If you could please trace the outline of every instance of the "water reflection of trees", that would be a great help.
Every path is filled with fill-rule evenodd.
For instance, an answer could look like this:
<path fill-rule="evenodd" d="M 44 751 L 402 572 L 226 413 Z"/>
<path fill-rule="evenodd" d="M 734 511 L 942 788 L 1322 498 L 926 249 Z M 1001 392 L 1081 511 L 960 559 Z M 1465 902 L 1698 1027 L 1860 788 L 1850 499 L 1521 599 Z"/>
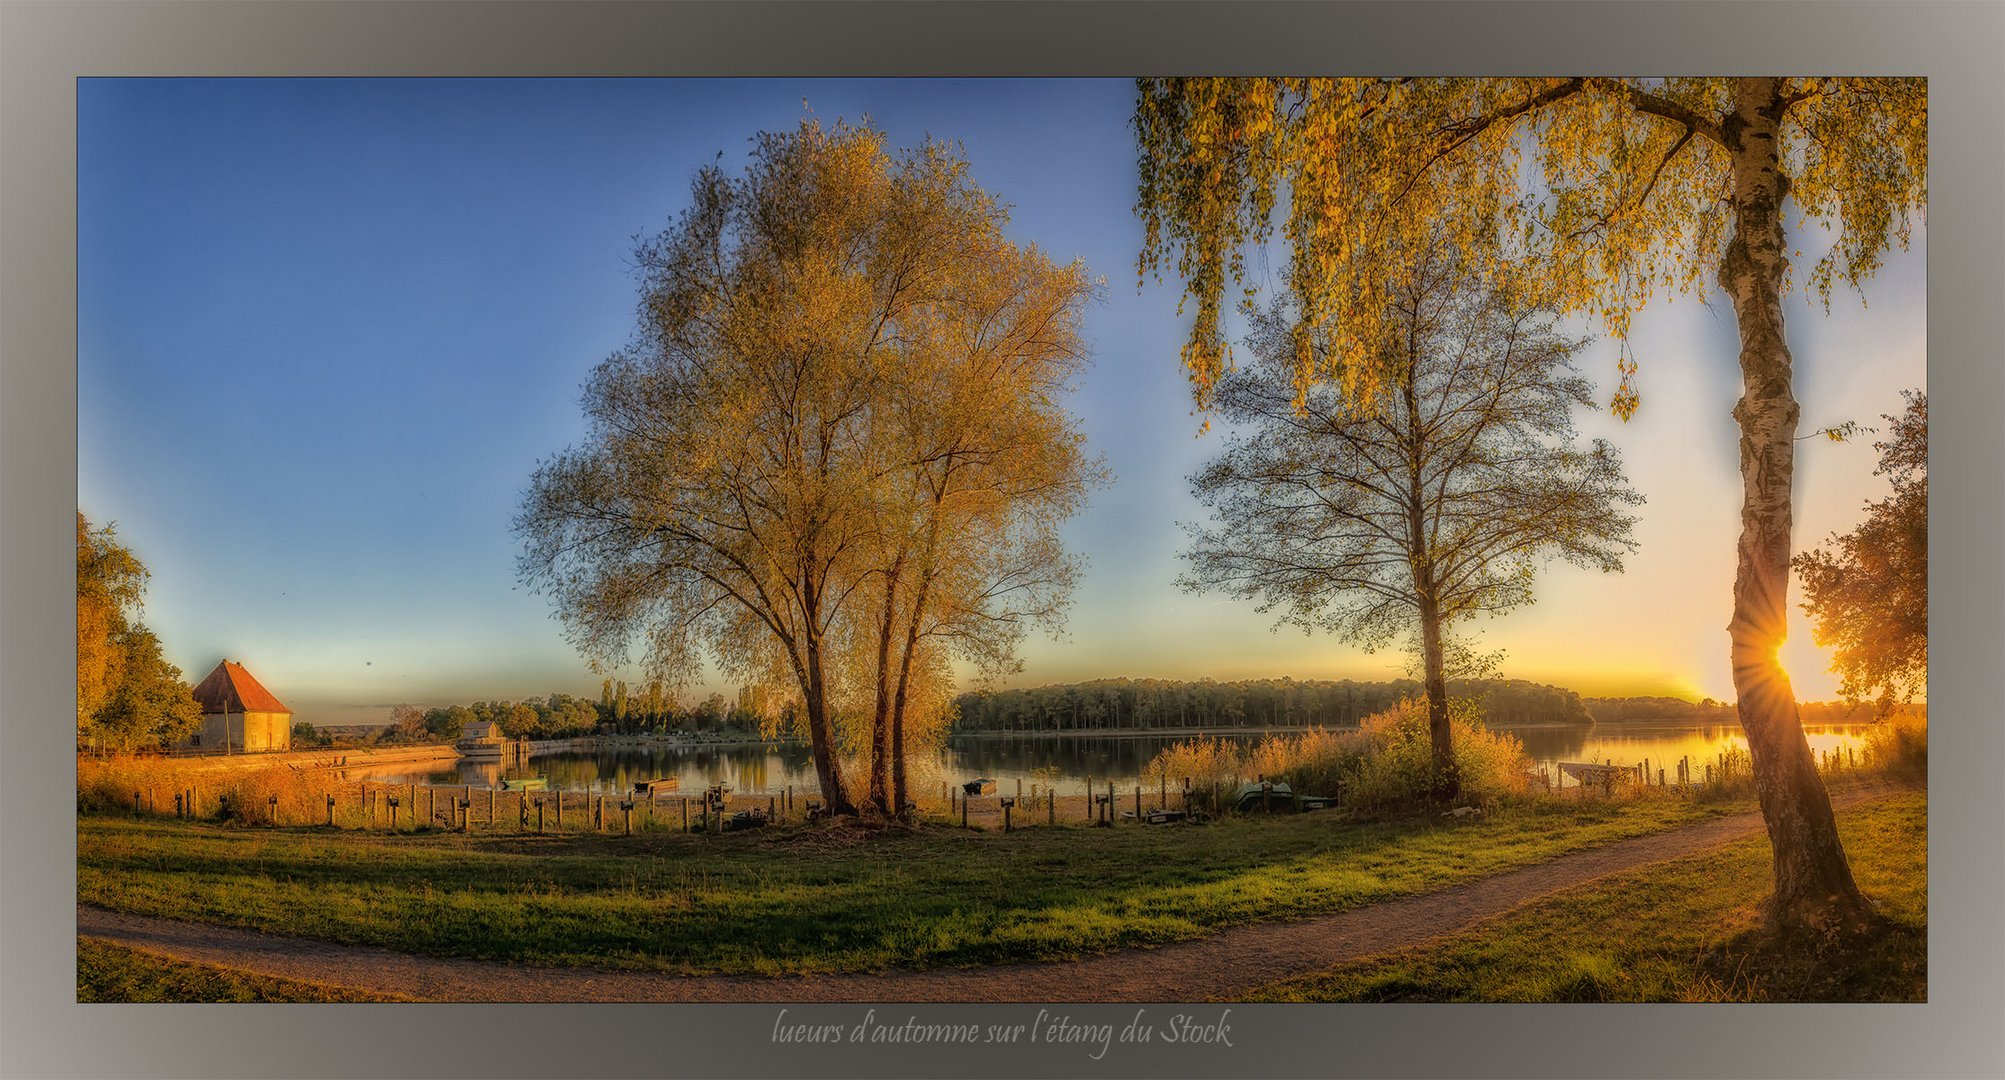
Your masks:
<path fill-rule="evenodd" d="M 624 792 L 638 781 L 673 777 L 691 795 L 721 781 L 744 793 L 814 789 L 815 779 L 808 747 L 792 743 L 773 746 L 747 744 L 676 747 L 622 745 L 590 750 L 567 750 L 506 761 L 463 759 L 455 763 L 400 764 L 344 770 L 343 777 L 381 782 L 498 787 L 504 779 L 544 776 L 554 790 Z M 937 785 L 989 777 L 1008 792 L 1020 781 L 1025 791 L 1055 784 L 1062 793 L 1080 793 L 1089 781 L 1130 786 L 1159 751 L 1181 740 L 1177 737 L 1030 737 L 953 738 L 914 766 L 914 775 L 925 778 L 919 794 L 938 795 Z M 1732 746 L 1745 747 L 1739 728 L 1731 723 L 1676 724 L 1628 723 L 1585 728 L 1566 726 L 1503 728 L 1520 738 L 1534 762 L 1604 760 L 1630 765 L 1647 758 L 1654 763 L 1674 763 L 1684 755 L 1701 762 Z M 1861 745 L 1869 724 L 1805 725 L 1814 751 Z M 1262 737 L 1256 734 L 1218 736 L 1219 740 L 1247 747 Z"/>

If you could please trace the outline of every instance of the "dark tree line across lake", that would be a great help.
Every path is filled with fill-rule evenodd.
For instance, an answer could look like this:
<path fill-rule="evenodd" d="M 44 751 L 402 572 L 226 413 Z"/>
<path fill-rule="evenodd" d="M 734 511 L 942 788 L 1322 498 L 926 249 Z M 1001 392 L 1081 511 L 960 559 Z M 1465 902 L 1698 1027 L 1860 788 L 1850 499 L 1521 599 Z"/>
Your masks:
<path fill-rule="evenodd" d="M 1221 682 L 1123 678 L 1045 687 L 977 691 L 958 696 L 956 733 L 1072 731 L 1135 731 L 1292 726 L 1348 726 L 1425 691 L 1420 681 L 1411 679 L 1383 681 L 1270 679 Z M 1594 722 L 1582 698 L 1571 690 L 1515 679 L 1449 680 L 1449 696 L 1479 699 L 1487 724 L 1567 723 L 1584 725 Z"/>

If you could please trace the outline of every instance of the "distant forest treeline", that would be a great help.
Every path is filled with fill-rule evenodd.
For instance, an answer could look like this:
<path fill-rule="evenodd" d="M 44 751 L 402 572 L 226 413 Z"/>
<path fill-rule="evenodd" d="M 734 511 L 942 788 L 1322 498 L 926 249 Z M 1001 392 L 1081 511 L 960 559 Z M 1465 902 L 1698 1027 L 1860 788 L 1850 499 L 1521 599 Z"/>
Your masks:
<path fill-rule="evenodd" d="M 1659 719 L 1715 720 L 1721 722 L 1738 722 L 1738 713 L 1735 704 L 1706 698 L 1697 703 L 1669 697 L 1628 697 L 1624 698 L 1584 698 L 1588 712 L 1599 722 L 1617 722 Z M 1876 708 L 1873 702 L 1814 701 L 1799 703 L 1800 722 L 1807 725 L 1864 724 L 1875 722 Z M 1926 703 L 1897 706 L 1897 711 L 1926 716 Z"/>
<path fill-rule="evenodd" d="M 1296 680 L 1284 678 L 1225 682 L 1146 679 L 1098 680 L 1079 684 L 973 692 L 958 696 L 955 732 L 1191 729 L 1305 725 L 1348 726 L 1425 691 L 1419 681 Z M 1515 679 L 1449 680 L 1449 696 L 1479 699 L 1487 723 L 1592 723 L 1592 717 L 1580 696 L 1570 690 Z"/>

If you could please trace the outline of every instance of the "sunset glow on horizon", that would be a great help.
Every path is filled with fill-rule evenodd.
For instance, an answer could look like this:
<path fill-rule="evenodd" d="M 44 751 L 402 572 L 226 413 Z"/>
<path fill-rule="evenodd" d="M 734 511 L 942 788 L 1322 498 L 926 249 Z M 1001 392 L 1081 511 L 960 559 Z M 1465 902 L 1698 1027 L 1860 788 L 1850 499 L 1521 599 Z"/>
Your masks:
<path fill-rule="evenodd" d="M 1102 679 L 1390 679 L 1408 674 L 1398 648 L 1372 654 L 1274 623 L 1250 604 L 1177 589 L 1187 523 L 1203 514 L 1186 479 L 1222 446 L 1219 432 L 1202 434 L 1177 352 L 1187 329 L 1173 284 L 1135 286 L 1133 84 L 1126 80 L 82 80 L 78 90 L 78 505 L 94 524 L 110 523 L 152 572 L 143 617 L 191 682 L 226 657 L 241 662 L 305 721 L 379 723 L 399 701 L 428 706 L 566 692 L 597 699 L 600 680 L 566 643 L 545 599 L 518 586 L 512 521 L 534 465 L 580 437 L 579 385 L 634 329 L 633 237 L 653 235 L 687 204 L 691 173 L 708 162 L 739 170 L 752 134 L 796 125 L 805 100 L 822 119 L 870 117 L 901 148 L 929 135 L 962 141 L 977 182 L 1014 208 L 1009 232 L 1108 281 L 1085 323 L 1094 361 L 1069 403 L 1114 475 L 1063 532 L 1085 561 L 1062 640 L 1028 639 L 1013 687 Z M 1643 406 L 1626 424 L 1603 411 L 1579 417 L 1581 436 L 1614 442 L 1643 504 L 1623 574 L 1548 566 L 1528 608 L 1463 625 L 1483 650 L 1504 650 L 1503 674 L 1596 695 L 1733 699 L 1727 632 L 1741 502 L 1735 423 L 1737 333 L 1730 304 L 1661 298 L 1637 317 L 1631 340 Z M 1905 389 L 1926 387 L 1925 226 L 1908 251 L 1893 250 L 1865 293 L 1837 292 L 1829 308 L 1792 292 L 1787 313 L 1803 435 L 1848 421 L 1881 428 Z M 1794 545 L 1799 552 L 1859 523 L 1863 504 L 1888 494 L 1870 434 L 1797 442 Z M 1791 589 L 1789 633 L 1778 654 L 1800 700 L 1831 700 L 1837 688 Z M 1599 338 L 1575 357 L 1603 402 L 1616 381 L 1616 347 Z M 1816 260 L 1819 235 L 1796 231 L 1799 269 Z"/>

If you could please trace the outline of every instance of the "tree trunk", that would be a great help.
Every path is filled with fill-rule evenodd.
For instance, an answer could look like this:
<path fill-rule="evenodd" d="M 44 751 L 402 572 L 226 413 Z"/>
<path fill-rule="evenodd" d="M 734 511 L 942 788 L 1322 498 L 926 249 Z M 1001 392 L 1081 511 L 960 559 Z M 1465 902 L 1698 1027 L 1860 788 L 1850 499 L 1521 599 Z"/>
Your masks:
<path fill-rule="evenodd" d="M 853 815 L 856 811 L 849 799 L 843 782 L 835 737 L 827 712 L 826 678 L 822 658 L 822 641 L 818 624 L 820 614 L 817 595 L 810 583 L 805 583 L 802 594 L 803 629 L 801 635 L 805 655 L 804 707 L 807 717 L 812 754 L 825 804 L 831 814 Z"/>
<path fill-rule="evenodd" d="M 883 605 L 879 620 L 868 798 L 880 813 L 891 814 L 894 806 L 889 790 L 890 759 L 892 755 L 890 685 L 891 648 L 897 601 L 898 570 L 895 566 L 886 576 Z"/>
<path fill-rule="evenodd" d="M 1447 710 L 1444 651 L 1436 577 L 1426 520 L 1427 502 L 1423 489 L 1425 466 L 1423 440 L 1420 434 L 1423 424 L 1417 389 L 1418 347 L 1410 334 L 1419 314 L 1409 316 L 1408 362 L 1401 382 L 1408 442 L 1407 507 L 1408 545 L 1419 618 L 1431 748 L 1430 794 L 1435 801 L 1448 802 L 1459 797 L 1460 789 Z"/>
<path fill-rule="evenodd" d="M 1791 685 L 1776 656 L 1785 636 L 1792 521 L 1793 454 L 1799 411 L 1792 392 L 1792 359 L 1785 340 L 1781 301 L 1786 262 L 1781 212 L 1788 185 L 1779 165 L 1779 82 L 1765 78 L 1740 80 L 1735 111 L 1727 126 L 1731 155 L 1735 230 L 1719 272 L 1719 284 L 1732 296 L 1740 330 L 1743 395 L 1732 413 L 1741 428 L 1740 459 L 1744 496 L 1730 636 L 1733 674 L 1741 723 L 1748 740 L 1758 798 L 1772 846 L 1774 891 L 1764 907 L 1778 929 L 1856 923 L 1870 911 L 1854 883 L 1837 832 L 1830 802 L 1802 730 Z"/>
<path fill-rule="evenodd" d="M 1420 608 L 1425 685 L 1432 756 L 1431 794 L 1438 801 L 1451 801 L 1460 796 L 1459 772 L 1455 762 L 1447 706 L 1444 652 L 1438 607 L 1431 598 L 1424 596 Z"/>

